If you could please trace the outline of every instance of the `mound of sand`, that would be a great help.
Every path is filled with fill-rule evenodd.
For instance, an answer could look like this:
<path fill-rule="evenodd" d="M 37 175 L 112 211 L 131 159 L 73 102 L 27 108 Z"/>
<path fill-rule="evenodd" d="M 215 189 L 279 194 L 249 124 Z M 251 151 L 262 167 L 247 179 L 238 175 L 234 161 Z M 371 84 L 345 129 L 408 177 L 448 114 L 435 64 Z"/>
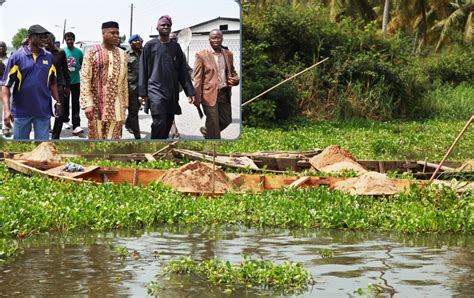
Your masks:
<path fill-rule="evenodd" d="M 39 161 L 56 162 L 61 162 L 61 157 L 55 144 L 48 142 L 44 142 L 40 144 L 40 145 L 30 152 L 15 155 L 13 159 L 30 160 Z"/>
<path fill-rule="evenodd" d="M 359 175 L 361 175 L 367 172 L 367 170 L 365 169 L 359 164 L 356 162 L 342 161 L 329 165 L 325 166 L 319 169 L 321 172 L 330 173 L 340 173 L 344 171 L 350 170 L 355 172 Z"/>
<path fill-rule="evenodd" d="M 230 189 L 231 189 L 231 184 L 228 180 L 226 174 L 218 166 L 214 171 L 212 164 L 195 161 L 187 164 L 177 169 L 169 171 L 162 176 L 160 180 L 164 183 L 171 186 L 173 189 L 184 192 L 203 193 L 224 193 Z"/>
<path fill-rule="evenodd" d="M 474 172 L 474 159 L 470 159 L 472 160 L 467 160 L 459 167 L 454 171 L 458 172 Z"/>
<path fill-rule="evenodd" d="M 397 193 L 401 191 L 386 175 L 376 172 L 367 172 L 359 177 L 346 179 L 346 180 L 335 183 L 334 188 L 335 189 L 347 192 L 349 192 L 354 195 L 389 195 Z"/>
<path fill-rule="evenodd" d="M 335 173 L 340 172 L 344 170 L 353 170 L 360 174 L 367 172 L 360 164 L 358 164 L 352 154 L 348 151 L 343 149 L 338 145 L 331 145 L 325 149 L 319 154 L 311 158 L 309 162 L 313 168 L 319 171 L 330 173 Z"/>

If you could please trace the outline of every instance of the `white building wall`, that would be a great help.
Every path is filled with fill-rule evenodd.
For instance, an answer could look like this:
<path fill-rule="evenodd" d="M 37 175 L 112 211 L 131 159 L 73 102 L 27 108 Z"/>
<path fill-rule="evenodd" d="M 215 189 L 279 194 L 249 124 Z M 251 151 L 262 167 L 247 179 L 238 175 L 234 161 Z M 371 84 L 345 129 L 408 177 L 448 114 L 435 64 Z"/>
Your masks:
<path fill-rule="evenodd" d="M 222 25 L 228 25 L 228 29 L 226 30 L 240 30 L 240 22 L 231 20 L 215 20 L 215 21 L 201 25 L 197 26 L 193 26 L 192 29 L 193 32 L 208 32 L 214 29 L 219 29 L 221 24 Z"/>
<path fill-rule="evenodd" d="M 223 45 L 229 47 L 229 50 L 231 50 L 234 56 L 234 65 L 239 76 L 241 75 L 241 50 L 240 52 L 241 46 L 241 41 L 240 34 L 236 33 L 232 33 L 230 34 L 224 34 L 224 38 Z M 208 36 L 202 35 L 197 36 L 193 36 L 192 40 L 188 48 L 183 50 L 188 58 L 188 62 L 191 67 L 193 67 L 195 59 L 195 54 L 202 49 L 209 47 Z"/>

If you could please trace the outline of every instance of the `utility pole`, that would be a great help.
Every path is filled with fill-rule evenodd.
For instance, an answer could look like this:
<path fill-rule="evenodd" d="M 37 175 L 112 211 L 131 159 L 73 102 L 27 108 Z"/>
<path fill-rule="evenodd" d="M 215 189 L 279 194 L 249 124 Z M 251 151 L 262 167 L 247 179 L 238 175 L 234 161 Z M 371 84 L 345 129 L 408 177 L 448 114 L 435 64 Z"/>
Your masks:
<path fill-rule="evenodd" d="M 66 22 L 67 18 L 66 20 L 65 18 L 63 28 L 62 40 L 62 44 L 64 44 L 65 41 L 64 36 L 66 32 Z"/>
<path fill-rule="evenodd" d="M 130 35 L 128 36 L 132 36 L 133 32 L 132 34 L 133 24 L 133 14 L 134 4 L 132 3 L 130 7 L 131 7 L 130 23 Z"/>

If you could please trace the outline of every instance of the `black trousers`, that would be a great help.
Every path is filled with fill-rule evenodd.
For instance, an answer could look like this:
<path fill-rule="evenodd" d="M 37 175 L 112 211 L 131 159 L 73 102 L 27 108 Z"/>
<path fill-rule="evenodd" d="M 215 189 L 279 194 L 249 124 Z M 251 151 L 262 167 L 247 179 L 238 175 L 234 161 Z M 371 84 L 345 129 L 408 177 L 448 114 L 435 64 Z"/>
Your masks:
<path fill-rule="evenodd" d="M 129 92 L 128 115 L 125 123 L 125 127 L 131 129 L 133 132 L 135 139 L 139 139 L 141 138 L 139 125 L 139 120 L 138 116 L 140 105 L 138 98 L 138 93 L 137 90 Z"/>
<path fill-rule="evenodd" d="M 216 103 L 213 107 L 209 106 L 203 105 L 203 111 L 206 116 L 206 120 L 205 124 L 207 132 L 205 139 L 221 139 L 221 131 L 225 129 L 232 122 L 232 118 L 230 96 L 230 88 L 223 88 L 219 90 Z"/>
<path fill-rule="evenodd" d="M 80 96 L 80 83 L 76 84 L 71 84 L 70 88 L 72 108 L 72 121 L 73 129 L 80 126 L 80 104 L 79 100 Z M 65 123 L 69 122 L 69 115 L 70 103 L 69 98 L 64 99 L 63 110 L 63 114 L 64 116 L 63 120 Z"/>
<path fill-rule="evenodd" d="M 51 139 L 60 139 L 60 136 L 64 120 L 65 119 L 64 114 L 64 109 L 63 112 L 59 117 L 55 117 L 53 127 Z M 64 86 L 60 85 L 58 85 L 58 96 L 61 103 L 63 110 L 64 108 L 65 97 L 64 94 Z M 53 105 L 53 111 L 54 109 L 54 103 Z"/>
<path fill-rule="evenodd" d="M 159 114 L 155 115 L 152 115 L 152 119 L 153 121 L 151 127 L 151 139 L 168 139 L 170 130 L 175 117 L 174 114 Z"/>

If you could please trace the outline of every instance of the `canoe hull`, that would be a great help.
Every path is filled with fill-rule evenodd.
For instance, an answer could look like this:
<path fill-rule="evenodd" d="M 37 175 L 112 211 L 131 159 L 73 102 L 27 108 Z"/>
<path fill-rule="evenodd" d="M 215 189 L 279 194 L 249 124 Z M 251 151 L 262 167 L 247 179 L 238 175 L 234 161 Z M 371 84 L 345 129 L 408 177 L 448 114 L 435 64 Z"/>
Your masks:
<path fill-rule="evenodd" d="M 136 186 L 141 186 L 145 187 L 151 183 L 160 181 L 167 170 L 147 169 L 85 166 L 83 171 L 72 173 L 68 173 L 63 170 L 65 164 L 50 162 L 45 162 L 21 160 L 5 159 L 5 162 L 8 167 L 18 172 L 31 176 L 38 175 L 48 177 L 52 179 L 80 184 L 85 183 L 99 184 L 106 183 L 129 183 Z M 285 188 L 325 187 L 333 190 L 335 183 L 348 179 L 344 177 L 330 177 L 285 175 L 267 174 L 269 175 L 251 174 L 225 174 L 231 186 L 227 191 L 239 193 L 244 192 L 253 192 L 258 193 Z M 175 187 L 171 186 L 174 190 L 189 194 L 210 196 L 215 195 L 221 195 L 225 192 L 215 192 L 211 191 L 213 188 L 210 184 L 209 191 L 194 191 L 186 187 Z M 392 179 L 393 183 L 402 191 L 409 188 L 411 181 L 403 179 Z M 376 195 L 383 195 L 383 193 L 375 194 Z"/>

